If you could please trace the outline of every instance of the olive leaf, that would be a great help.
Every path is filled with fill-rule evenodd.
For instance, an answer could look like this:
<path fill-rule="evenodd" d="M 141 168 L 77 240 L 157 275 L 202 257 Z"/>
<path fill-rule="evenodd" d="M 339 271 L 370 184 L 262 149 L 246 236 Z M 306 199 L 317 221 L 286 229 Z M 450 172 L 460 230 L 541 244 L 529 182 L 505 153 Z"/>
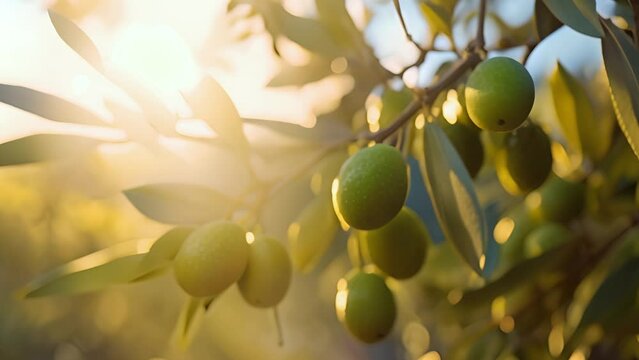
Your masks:
<path fill-rule="evenodd" d="M 380 128 L 384 128 L 390 125 L 397 117 L 409 104 L 414 98 L 411 91 L 406 88 L 401 89 L 403 90 L 397 91 L 390 89 L 385 90 L 381 97 L 381 109 L 378 121 Z"/>
<path fill-rule="evenodd" d="M 461 159 L 443 131 L 439 126 L 433 123 L 429 123 L 425 127 L 423 133 L 423 151 L 418 153 L 420 164 L 420 168 L 424 178 L 426 187 L 431 198 L 438 220 L 447 240 L 452 242 L 462 257 L 472 269 L 481 275 L 482 269 L 481 259 L 484 254 L 488 236 L 486 222 L 476 194 L 472 180 Z"/>
<path fill-rule="evenodd" d="M 238 149 L 246 151 L 248 148 L 248 143 L 244 133 L 242 120 L 232 100 L 224 89 L 216 80 L 209 76 L 201 80 L 192 92 L 183 94 L 185 99 L 191 108 L 194 116 L 203 120 L 216 132 L 221 139 L 237 147 Z"/>
<path fill-rule="evenodd" d="M 613 106 L 619 125 L 636 156 L 639 157 L 639 126 L 638 122 L 639 116 L 639 52 L 634 46 L 629 37 L 608 20 L 602 20 L 606 36 L 602 40 L 602 47 L 604 62 L 610 85 L 610 90 Z"/>
<path fill-rule="evenodd" d="M 537 0 L 535 3 L 534 15 L 535 27 L 537 38 L 540 41 L 546 38 L 556 30 L 562 26 L 562 24 L 553 14 L 544 3 L 542 0 Z"/>
<path fill-rule="evenodd" d="M 452 20 L 453 12 L 456 2 L 457 1 L 449 2 L 444 2 L 433 0 L 424 0 L 419 3 L 421 11 L 429 24 L 431 33 L 434 38 L 437 34 L 442 33 L 449 37 L 452 37 Z"/>
<path fill-rule="evenodd" d="M 595 0 L 543 0 L 544 3 L 556 18 L 573 29 L 588 36 L 603 38 L 604 32 L 600 23 L 598 14 L 596 10 L 596 4 Z"/>
<path fill-rule="evenodd" d="M 596 118 L 593 103 L 589 98 L 583 85 L 564 68 L 559 61 L 549 79 L 556 112 L 564 134 L 571 148 L 578 153 L 585 155 L 594 160 L 600 160 L 609 148 L 612 129 L 609 122 L 610 118 Z"/>
<path fill-rule="evenodd" d="M 87 125 L 106 126 L 111 126 L 97 115 L 82 107 L 56 96 L 25 87 L 5 84 L 0 84 L 0 101 L 6 104 L 39 116 L 52 121 L 63 122 Z"/>
<path fill-rule="evenodd" d="M 77 25 L 65 17 L 49 9 L 48 13 L 51 21 L 56 31 L 62 40 L 80 56 L 97 70 L 101 72 L 103 69 L 102 59 L 98 50 L 94 43 L 91 40 Z"/>
<path fill-rule="evenodd" d="M 310 272 L 326 251 L 334 239 L 337 233 L 339 225 L 338 220 L 333 209 L 331 196 L 329 191 L 324 191 L 317 196 L 300 214 L 298 218 L 289 226 L 288 233 L 288 238 L 290 246 L 291 259 L 295 268 L 303 272 Z"/>
<path fill-rule="evenodd" d="M 6 166 L 58 160 L 83 154 L 97 147 L 100 143 L 105 142 L 100 140 L 76 135 L 54 134 L 37 134 L 35 135 L 27 136 L 0 144 L 0 166 Z"/>
<path fill-rule="evenodd" d="M 143 214 L 152 219 L 163 223 L 191 225 L 204 223 L 222 218 L 231 209 L 232 203 L 231 199 L 211 188 L 202 185 L 186 184 L 162 183 L 141 186 L 123 191 L 128 200 Z"/>
<path fill-rule="evenodd" d="M 71 21 L 63 16 L 52 11 L 49 11 L 50 18 L 58 35 L 66 44 L 86 61 L 113 83 L 119 87 L 140 106 L 148 122 L 154 126 L 159 131 L 166 134 L 174 134 L 177 117 L 166 108 L 160 99 L 143 86 L 137 83 L 130 78 L 113 69 L 109 69 L 105 68 L 98 51 L 95 45 L 84 31 Z"/>
<path fill-rule="evenodd" d="M 173 335 L 174 343 L 176 343 L 180 349 L 187 349 L 191 343 L 195 333 L 203 317 L 211 304 L 215 299 L 215 297 L 201 298 L 189 297 L 183 306 L 176 324 Z"/>
<path fill-rule="evenodd" d="M 146 280 L 158 275 L 168 268 L 184 240 L 190 233 L 192 229 L 178 227 L 170 230 L 156 240 L 147 252 L 139 252 L 145 248 L 149 248 L 150 240 L 136 240 L 122 243 L 93 253 L 67 263 L 42 275 L 17 292 L 19 296 L 27 298 L 57 295 L 68 295 L 100 290 L 114 285 Z"/>

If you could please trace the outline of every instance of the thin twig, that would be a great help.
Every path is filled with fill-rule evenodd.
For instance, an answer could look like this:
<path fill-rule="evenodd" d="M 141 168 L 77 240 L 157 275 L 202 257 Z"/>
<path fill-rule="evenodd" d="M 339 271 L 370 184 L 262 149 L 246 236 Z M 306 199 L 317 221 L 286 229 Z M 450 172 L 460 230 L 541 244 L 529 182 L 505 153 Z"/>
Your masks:
<path fill-rule="evenodd" d="M 479 9 L 478 21 L 477 28 L 477 33 L 475 43 L 478 49 L 483 49 L 485 46 L 485 39 L 484 32 L 486 12 L 487 4 L 487 0 L 480 0 Z"/>
<path fill-rule="evenodd" d="M 408 31 L 404 18 L 402 14 L 400 3 L 400 0 L 393 0 L 393 2 L 396 12 L 399 17 L 402 28 L 407 39 L 409 41 L 413 44 L 423 53 L 424 51 L 419 43 L 416 42 L 412 36 Z"/>

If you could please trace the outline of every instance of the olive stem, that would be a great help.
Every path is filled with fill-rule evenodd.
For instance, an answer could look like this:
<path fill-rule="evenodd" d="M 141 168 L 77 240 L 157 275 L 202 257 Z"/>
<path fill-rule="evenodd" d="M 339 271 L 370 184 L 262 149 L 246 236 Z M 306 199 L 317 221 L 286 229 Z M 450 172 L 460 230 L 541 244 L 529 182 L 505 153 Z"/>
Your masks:
<path fill-rule="evenodd" d="M 357 236 L 357 247 L 359 262 L 358 267 L 360 270 L 363 269 L 365 263 L 363 254 L 362 249 L 362 240 L 361 236 Z"/>
<path fill-rule="evenodd" d="M 282 347 L 284 344 L 284 339 L 282 327 L 279 315 L 277 308 L 275 305 L 272 309 L 277 332 L 278 346 Z"/>
<path fill-rule="evenodd" d="M 409 41 L 419 49 L 421 53 L 422 53 L 426 52 L 422 48 L 420 44 L 416 42 L 408 31 L 405 21 L 404 17 L 403 17 L 399 0 L 393 0 L 394 7 L 396 12 L 399 17 L 400 22 L 404 33 L 408 41 Z"/>

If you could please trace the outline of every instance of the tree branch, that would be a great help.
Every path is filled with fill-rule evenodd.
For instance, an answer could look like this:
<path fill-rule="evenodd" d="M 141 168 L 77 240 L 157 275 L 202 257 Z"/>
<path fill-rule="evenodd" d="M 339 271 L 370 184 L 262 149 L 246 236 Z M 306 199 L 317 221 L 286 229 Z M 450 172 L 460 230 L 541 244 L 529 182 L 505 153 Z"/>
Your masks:
<path fill-rule="evenodd" d="M 412 43 L 419 49 L 421 53 L 422 53 L 426 52 L 422 48 L 420 44 L 415 41 L 412 36 L 408 31 L 401 9 L 400 4 L 400 0 L 393 0 L 393 3 L 397 14 L 398 14 L 402 28 L 407 39 Z"/>
<path fill-rule="evenodd" d="M 475 52 L 471 52 L 464 58 L 456 62 L 453 66 L 438 82 L 424 90 L 421 98 L 413 101 L 402 111 L 394 122 L 389 126 L 376 133 L 368 133 L 358 139 L 371 140 L 377 142 L 381 142 L 398 130 L 414 116 L 420 109 L 424 105 L 429 105 L 436 99 L 440 92 L 446 89 L 462 76 L 468 70 L 476 66 L 481 60 L 481 56 Z"/>

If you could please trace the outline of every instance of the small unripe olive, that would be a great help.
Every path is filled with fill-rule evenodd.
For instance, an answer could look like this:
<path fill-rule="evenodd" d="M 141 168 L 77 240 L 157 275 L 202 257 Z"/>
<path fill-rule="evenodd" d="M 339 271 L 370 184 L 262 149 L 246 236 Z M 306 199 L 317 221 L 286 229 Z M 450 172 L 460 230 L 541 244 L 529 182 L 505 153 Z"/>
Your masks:
<path fill-rule="evenodd" d="M 429 235 L 426 228 L 417 214 L 405 206 L 397 216 L 388 223 L 380 228 L 374 230 L 362 232 L 363 239 L 372 262 L 383 272 L 397 279 L 407 279 L 416 274 L 422 268 L 427 252 L 429 241 Z"/>
<path fill-rule="evenodd" d="M 245 270 L 248 258 L 249 249 L 246 240 L 246 232 L 240 225 L 226 221 L 221 221 L 203 225 L 192 232 L 184 241 L 174 260 L 174 274 L 179 285 L 190 295 L 196 297 L 205 297 L 218 295 L 238 280 Z"/>
<path fill-rule="evenodd" d="M 518 62 L 508 57 L 494 57 L 479 64 L 470 75 L 466 84 L 465 93 L 466 108 L 471 119 L 479 128 L 494 131 L 511 131 L 518 127 L 526 120 L 533 106 L 535 95 L 534 81 L 524 66 Z"/>
<path fill-rule="evenodd" d="M 480 139 L 480 133 L 468 126 L 456 123 L 452 125 L 445 121 L 441 121 L 442 128 L 457 151 L 471 177 L 475 177 L 483 165 L 484 157 L 484 153 L 483 146 Z"/>
<path fill-rule="evenodd" d="M 350 333 L 363 342 L 372 343 L 379 341 L 386 337 L 392 329 L 396 318 L 396 308 L 394 296 L 388 287 L 383 277 L 377 274 L 356 270 L 340 281 L 336 298 L 336 309 L 338 316 L 345 324 Z M 346 288 L 339 288 L 343 283 Z"/>
<path fill-rule="evenodd" d="M 282 244 L 274 238 L 262 236 L 257 236 L 254 241 L 250 244 L 248 262 L 244 273 L 238 282 L 238 287 L 243 298 L 250 304 L 256 307 L 272 307 L 279 303 L 284 297 L 289 287 L 291 280 L 292 266 L 288 253 Z"/>
<path fill-rule="evenodd" d="M 341 168 L 338 179 L 339 183 L 334 198 L 336 207 L 341 214 L 344 221 L 354 228 L 364 230 L 374 229 L 382 226 L 390 221 L 401 209 L 405 201 L 408 189 L 408 181 L 407 168 L 400 151 L 390 145 L 378 144 L 359 151 L 346 161 Z"/>
<path fill-rule="evenodd" d="M 501 148 L 497 152 L 495 156 L 495 167 L 500 182 L 506 191 L 514 195 L 527 193 L 537 188 L 543 184 L 551 172 L 553 159 L 552 158 L 550 141 L 548 137 L 540 127 L 532 123 L 521 127 L 506 136 Z"/>

